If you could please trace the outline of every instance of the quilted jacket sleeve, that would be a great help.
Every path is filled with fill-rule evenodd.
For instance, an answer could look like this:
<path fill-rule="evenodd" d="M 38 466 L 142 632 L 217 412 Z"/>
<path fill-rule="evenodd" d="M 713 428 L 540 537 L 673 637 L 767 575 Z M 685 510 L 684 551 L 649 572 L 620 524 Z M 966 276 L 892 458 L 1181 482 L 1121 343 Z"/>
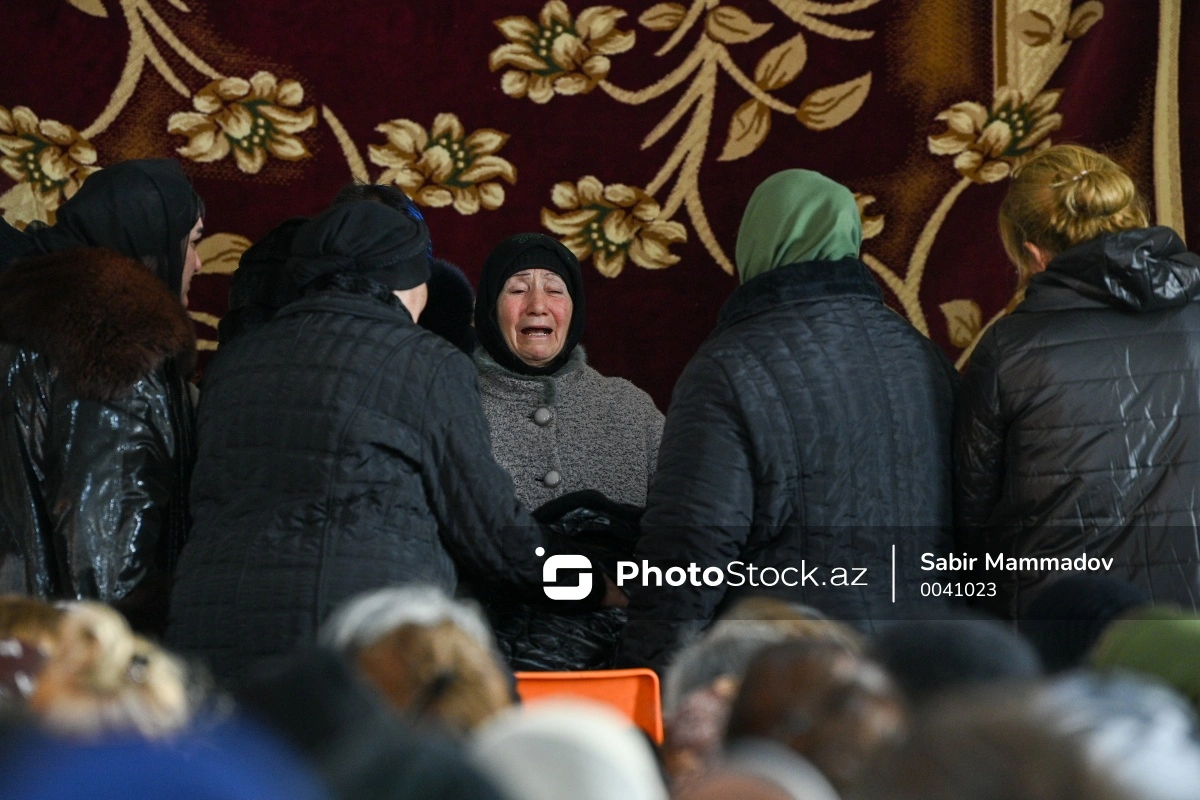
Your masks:
<path fill-rule="evenodd" d="M 702 353 L 692 360 L 678 382 L 664 428 L 657 469 L 642 522 L 643 533 L 635 554 L 637 562 L 645 560 L 665 572 L 671 566 L 721 567 L 738 557 L 748 538 L 754 510 L 754 482 L 752 445 L 733 381 L 718 361 Z M 630 621 L 621 643 L 620 664 L 661 668 L 670 654 L 694 632 L 708 623 L 724 595 L 725 587 L 692 586 L 690 581 L 681 586 L 622 587 L 631 595 Z"/>
<path fill-rule="evenodd" d="M 156 548 L 167 521 L 167 508 L 173 493 L 176 472 L 173 460 L 177 443 L 171 420 L 167 389 L 163 376 L 157 373 L 138 382 L 128 396 L 109 402 L 70 399 L 56 414 L 48 438 L 48 451 L 58 456 L 49 466 L 56 474 L 47 476 L 47 505 L 60 584 L 58 590 L 67 596 L 115 602 L 131 592 L 154 568 Z"/>
<path fill-rule="evenodd" d="M 430 468 L 424 471 L 426 496 L 440 524 L 444 546 L 458 564 L 468 567 L 474 582 L 540 592 L 544 557 L 534 553 L 538 547 L 545 548 L 545 557 L 556 551 L 547 530 L 538 524 L 515 496 L 512 479 L 492 456 L 488 425 L 481 406 L 475 370 L 465 355 L 455 351 L 447 355 L 436 371 L 426 403 L 424 439 L 428 450 L 426 460 Z"/>
<path fill-rule="evenodd" d="M 657 471 L 658 460 L 665 422 L 664 416 L 659 412 L 657 408 L 651 405 L 647 413 L 647 420 L 645 428 L 647 457 L 647 497 L 649 497 L 649 490 Z"/>
<path fill-rule="evenodd" d="M 1007 423 L 1001 412 L 996 332 L 994 328 L 987 332 L 974 352 L 956 408 L 954 430 L 955 517 L 962 544 L 973 550 L 983 549 L 990 543 L 983 541 L 984 530 L 1001 495 L 1005 465 L 1005 440 Z"/>

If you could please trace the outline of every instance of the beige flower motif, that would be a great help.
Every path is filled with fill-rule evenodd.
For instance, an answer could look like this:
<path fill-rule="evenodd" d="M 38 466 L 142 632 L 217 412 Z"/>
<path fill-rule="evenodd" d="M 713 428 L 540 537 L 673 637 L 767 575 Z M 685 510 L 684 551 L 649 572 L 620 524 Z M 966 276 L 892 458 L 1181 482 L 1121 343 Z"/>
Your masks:
<path fill-rule="evenodd" d="M 621 184 L 603 185 L 595 176 L 585 176 L 576 184 L 561 181 L 552 189 L 552 202 L 565 213 L 555 213 L 544 207 L 542 211 L 542 225 L 562 237 L 562 241 L 582 261 L 592 256 L 596 269 L 605 277 L 615 277 L 622 271 L 627 257 L 635 264 L 646 269 L 662 269 L 677 263 L 680 257 L 669 252 L 669 244 L 687 241 L 687 231 L 681 223 L 662 219 L 660 205 L 642 189 Z"/>
<path fill-rule="evenodd" d="M 563 95 L 586 94 L 607 77 L 611 66 L 609 56 L 627 51 L 634 46 L 636 32 L 616 30 L 616 21 L 627 13 L 613 6 L 595 6 L 584 9 L 574 20 L 564 0 L 549 0 L 542 9 L 536 22 L 524 16 L 505 17 L 493 23 L 509 41 L 489 54 L 489 67 L 493 72 L 505 67 L 513 67 L 502 75 L 501 86 L 505 94 L 515 98 L 527 97 L 537 103 L 546 103 L 557 93 Z"/>
<path fill-rule="evenodd" d="M 1059 113 L 1051 113 L 1059 101 L 1061 90 L 1043 92 L 1027 103 L 1018 90 L 1002 86 L 997 92 L 990 111 L 976 102 L 960 102 L 937 115 L 936 119 L 947 123 L 948 129 L 945 133 L 928 137 L 930 152 L 940 155 L 955 155 L 954 164 L 959 173 L 977 183 L 995 183 L 1007 177 L 1033 152 L 1049 146 L 1049 133 L 1061 127 L 1064 117 Z"/>
<path fill-rule="evenodd" d="M 517 174 L 514 165 L 496 154 L 508 140 L 508 135 L 490 128 L 478 129 L 468 137 L 458 117 L 450 112 L 437 115 L 430 131 L 409 119 L 399 119 L 381 124 L 375 128 L 387 136 L 387 144 L 368 146 L 371 162 L 386 168 L 379 178 L 380 183 L 393 183 L 403 190 L 418 204 L 433 207 L 453 206 L 462 215 L 474 214 L 481 208 L 494 210 L 503 204 L 506 192 L 496 178 L 502 178 L 510 184 L 515 183 Z"/>
<path fill-rule="evenodd" d="M 316 121 L 315 106 L 296 112 L 304 98 L 303 87 L 295 80 L 278 81 L 270 72 L 260 71 L 247 80 L 234 76 L 214 81 L 203 88 L 193 98 L 194 112 L 179 112 L 172 114 L 168 121 L 168 132 L 189 137 L 188 143 L 176 151 L 185 158 L 204 163 L 220 161 L 232 151 L 239 169 L 248 174 L 257 174 L 266 163 L 269 155 L 289 162 L 311 157 L 311 152 L 295 134 L 314 128 Z"/>
<path fill-rule="evenodd" d="M 885 222 L 884 214 L 870 215 L 866 212 L 867 207 L 875 203 L 877 197 L 869 194 L 854 192 L 854 198 L 860 215 L 862 230 L 862 239 L 867 240 L 875 237 L 882 233 Z"/>
<path fill-rule="evenodd" d="M 75 194 L 86 177 L 99 169 L 95 164 L 97 157 L 96 149 L 75 128 L 50 119 L 41 120 L 26 106 L 15 106 L 10 110 L 0 105 L 0 169 L 22 187 L 27 200 L 34 200 L 46 214 L 38 214 L 37 218 L 45 218 L 63 202 Z"/>

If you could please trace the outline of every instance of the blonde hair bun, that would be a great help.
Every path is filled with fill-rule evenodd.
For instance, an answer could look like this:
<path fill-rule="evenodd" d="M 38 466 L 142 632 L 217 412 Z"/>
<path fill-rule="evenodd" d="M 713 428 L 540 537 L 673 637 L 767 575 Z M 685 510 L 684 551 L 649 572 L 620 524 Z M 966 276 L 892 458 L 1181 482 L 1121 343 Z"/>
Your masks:
<path fill-rule="evenodd" d="M 1016 170 L 999 212 L 999 229 L 1006 252 L 1019 271 L 1018 296 L 1036 270 L 1026 244 L 1032 244 L 1052 256 L 1103 234 L 1146 227 L 1149 223 L 1145 202 L 1128 173 L 1118 164 L 1103 154 L 1079 145 L 1057 145 L 1035 153 Z"/>
<path fill-rule="evenodd" d="M 1052 185 L 1060 194 L 1062 209 L 1067 215 L 1085 219 L 1103 219 L 1117 215 L 1137 201 L 1138 193 L 1130 177 L 1114 164 L 1114 168 L 1086 169 L 1064 181 Z"/>

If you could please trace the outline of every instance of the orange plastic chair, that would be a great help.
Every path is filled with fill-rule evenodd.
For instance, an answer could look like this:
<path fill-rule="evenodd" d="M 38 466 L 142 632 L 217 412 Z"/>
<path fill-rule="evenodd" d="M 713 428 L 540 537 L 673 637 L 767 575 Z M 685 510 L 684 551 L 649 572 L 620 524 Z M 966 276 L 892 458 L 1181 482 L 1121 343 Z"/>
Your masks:
<path fill-rule="evenodd" d="M 523 702 L 529 703 L 553 697 L 571 696 L 589 699 L 612 707 L 643 730 L 659 745 L 663 739 L 663 728 L 659 680 L 655 671 L 644 668 L 635 669 L 562 672 L 515 672 L 518 693 Z"/>

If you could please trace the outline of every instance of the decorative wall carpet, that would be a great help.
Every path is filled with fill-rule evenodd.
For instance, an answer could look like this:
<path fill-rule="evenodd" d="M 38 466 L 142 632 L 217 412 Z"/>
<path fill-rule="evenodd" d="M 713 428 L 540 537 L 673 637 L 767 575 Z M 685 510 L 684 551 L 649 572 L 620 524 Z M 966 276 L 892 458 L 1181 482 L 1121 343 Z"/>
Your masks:
<path fill-rule="evenodd" d="M 205 272 L 194 282 L 190 306 L 205 349 L 212 350 L 231 272 L 242 249 L 285 217 L 315 213 L 350 179 L 398 184 L 424 207 L 439 256 L 458 264 L 474 279 L 489 248 L 511 233 L 534 229 L 560 237 L 584 262 L 589 310 L 585 345 L 599 371 L 630 378 L 666 408 L 672 385 L 736 285 L 731 261 L 741 212 L 754 186 L 773 172 L 794 166 L 820 170 L 854 190 L 865 222 L 864 259 L 884 287 L 889 303 L 962 363 L 971 343 L 1011 297 L 1014 277 L 996 234 L 995 213 L 1013 168 L 1039 147 L 1069 140 L 1105 150 L 1129 168 L 1151 200 L 1157 220 L 1183 232 L 1200 227 L 1200 150 L 1180 147 L 1200 135 L 1200 4 L 1173 0 L 707 0 L 594 4 L 587 0 L 354 0 L 0 0 L 0 212 L 19 228 L 33 219 L 49 220 L 91 171 L 124 158 L 180 158 L 206 202 Z"/>

